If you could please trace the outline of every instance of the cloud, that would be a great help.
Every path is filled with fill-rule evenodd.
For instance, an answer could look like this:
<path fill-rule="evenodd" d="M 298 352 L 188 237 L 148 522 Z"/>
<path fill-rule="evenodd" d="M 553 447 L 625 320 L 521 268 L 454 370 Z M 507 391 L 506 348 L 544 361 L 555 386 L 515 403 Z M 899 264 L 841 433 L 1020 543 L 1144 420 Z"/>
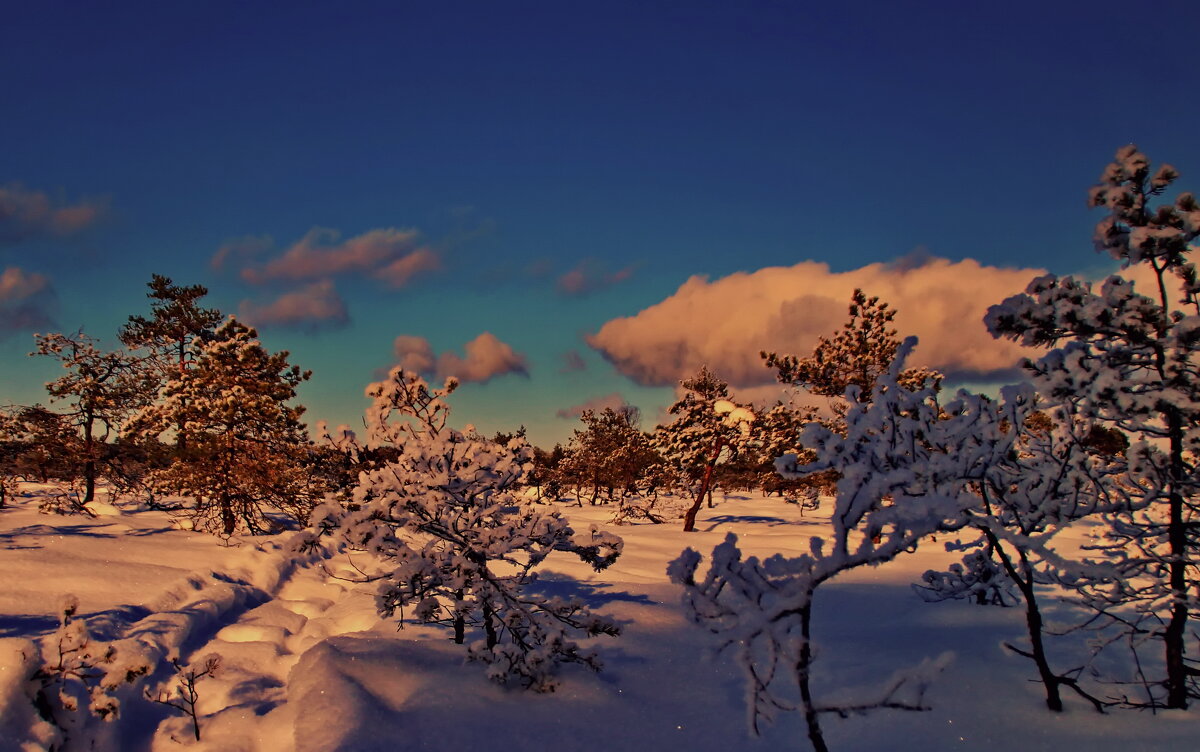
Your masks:
<path fill-rule="evenodd" d="M 751 273 L 741 272 L 712 281 L 698 275 L 687 280 L 673 295 L 633 316 L 610 320 L 586 341 L 634 382 L 647 385 L 673 385 L 706 364 L 737 388 L 770 384 L 775 374 L 764 367 L 758 353 L 767 350 L 804 355 L 810 353 L 819 336 L 832 334 L 845 322 L 851 293 L 857 286 L 889 303 L 897 312 L 895 326 L 901 337 L 914 334 L 921 338 L 910 364 L 932 366 L 959 378 L 985 378 L 1011 370 L 1027 351 L 1011 342 L 992 339 L 981 322 L 988 307 L 1023 289 L 1041 270 L 991 267 L 969 259 L 956 262 L 927 256 L 908 256 L 890 264 L 878 263 L 845 272 L 832 272 L 827 264 L 809 261 L 789 267 L 768 267 Z"/>
<path fill-rule="evenodd" d="M 564 364 L 560 369 L 559 373 L 572 373 L 586 370 L 587 366 L 581 355 L 576 350 L 571 350 L 563 353 L 562 357 Z"/>
<path fill-rule="evenodd" d="M 524 356 L 517 353 L 507 344 L 501 341 L 490 333 L 484 332 L 465 345 L 465 358 L 460 358 L 455 352 L 446 352 L 439 356 L 437 363 L 437 372 L 444 377 L 455 376 L 461 381 L 482 383 L 501 375 L 509 373 L 529 374 Z"/>
<path fill-rule="evenodd" d="M 393 346 L 397 364 L 405 368 L 442 379 L 452 376 L 465 383 L 484 383 L 502 375 L 513 373 L 529 376 L 525 357 L 490 333 L 486 331 L 464 345 L 465 358 L 450 350 L 436 356 L 430 343 L 423 337 L 402 334 L 395 339 Z"/>
<path fill-rule="evenodd" d="M 612 273 L 607 273 L 597 263 L 590 259 L 584 259 L 577 266 L 560 276 L 556 283 L 557 288 L 561 294 L 569 296 L 583 296 L 614 285 L 627 280 L 632 277 L 635 267 L 631 265 Z"/>
<path fill-rule="evenodd" d="M 394 289 L 405 286 L 415 276 L 425 271 L 432 271 L 440 268 L 440 259 L 435 253 L 426 248 L 419 248 L 398 258 L 379 269 L 375 270 L 373 276 L 381 280 Z"/>
<path fill-rule="evenodd" d="M 14 243 L 40 236 L 68 236 L 82 231 L 95 224 L 104 213 L 105 207 L 101 202 L 87 200 L 71 205 L 51 198 L 43 192 L 28 189 L 17 182 L 0 186 L 0 243 Z"/>
<path fill-rule="evenodd" d="M 557 410 L 555 415 L 562 420 L 578 419 L 586 409 L 599 413 L 608 407 L 616 411 L 636 409 L 626 401 L 621 394 L 615 392 L 606 395 L 590 399 L 580 404 Z"/>
<path fill-rule="evenodd" d="M 311 332 L 324 328 L 340 328 L 350 322 L 345 304 L 330 281 L 323 280 L 280 296 L 271 302 L 261 305 L 248 300 L 242 302 L 239 307 L 239 317 L 256 326 L 275 326 L 300 329 Z"/>
<path fill-rule="evenodd" d="M 229 240 L 220 246 L 212 258 L 210 264 L 213 269 L 219 271 L 224 269 L 227 264 L 234 263 L 243 265 L 271 250 L 274 246 L 274 239 L 269 235 L 253 235 Z"/>
<path fill-rule="evenodd" d="M 431 344 L 423 337 L 407 335 L 400 335 L 394 340 L 393 347 L 396 358 L 396 364 L 407 370 L 425 374 L 433 374 L 437 371 L 436 357 Z"/>
<path fill-rule="evenodd" d="M 399 288 L 409 283 L 416 274 L 440 268 L 440 258 L 435 252 L 420 244 L 420 234 L 415 230 L 391 228 L 378 228 L 344 240 L 338 231 L 326 228 L 314 228 L 277 256 L 262 263 L 255 262 L 257 258 L 274 246 L 269 236 L 253 236 L 234 240 L 222 245 L 213 256 L 212 265 L 218 269 L 235 260 L 242 264 L 240 275 L 246 282 L 257 284 L 278 281 L 301 282 L 354 274 L 378 279 L 391 288 Z"/>
<path fill-rule="evenodd" d="M 0 275 L 0 340 L 6 339 L 16 333 L 54 326 L 53 312 L 57 307 L 57 296 L 47 277 L 40 274 L 27 272 L 18 267 L 8 266 Z"/>

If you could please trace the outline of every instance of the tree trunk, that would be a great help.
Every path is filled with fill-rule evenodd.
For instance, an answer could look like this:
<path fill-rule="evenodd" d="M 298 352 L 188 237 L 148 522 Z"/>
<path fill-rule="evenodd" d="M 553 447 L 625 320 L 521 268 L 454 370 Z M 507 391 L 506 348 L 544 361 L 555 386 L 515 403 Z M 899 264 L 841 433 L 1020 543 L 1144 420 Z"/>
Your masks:
<path fill-rule="evenodd" d="M 1184 709 L 1188 707 L 1187 677 L 1188 673 L 1184 658 L 1186 630 L 1188 617 L 1186 568 L 1187 558 L 1187 544 L 1186 527 L 1183 515 L 1184 500 L 1181 491 L 1184 473 L 1182 418 L 1176 408 L 1168 412 L 1168 422 L 1170 441 L 1170 479 L 1168 540 L 1170 552 L 1169 571 L 1169 585 L 1173 601 L 1170 618 L 1164 634 L 1166 668 L 1167 708 Z"/>
<path fill-rule="evenodd" d="M 796 669 L 797 676 L 808 737 L 815 752 L 829 752 L 819 722 L 819 715 L 813 701 L 810 686 L 810 677 L 812 660 L 811 637 L 811 593 L 810 600 L 799 612 L 802 628 L 800 653 Z"/>
<path fill-rule="evenodd" d="M 992 531 L 984 529 L 984 533 L 1011 581 L 1016 584 L 1025 602 L 1027 630 L 1032 649 L 1031 653 L 1027 654 L 1035 663 L 1046 693 L 1046 703 L 1049 710 L 1056 712 L 1063 712 L 1063 705 L 1059 690 L 1060 678 L 1051 671 L 1045 651 L 1043 636 L 1043 621 L 1036 598 L 1033 572 L 1026 553 L 1018 548 L 1020 560 L 1020 572 L 1016 567 Z M 1015 652 L 1023 652 L 1009 646 Z"/>
<path fill-rule="evenodd" d="M 95 456 L 95 443 L 93 432 L 94 418 L 90 415 L 86 415 L 84 424 L 85 444 L 84 448 L 85 456 L 83 471 L 85 484 L 85 493 L 82 503 L 85 505 L 93 501 L 95 496 L 95 485 L 97 470 Z"/>
<path fill-rule="evenodd" d="M 715 443 L 712 459 L 707 463 L 701 485 L 693 503 L 687 512 L 685 517 L 684 532 L 690 532 L 694 531 L 697 514 L 709 490 L 716 461 L 719 456 L 722 446 L 722 440 L 719 436 Z"/>
<path fill-rule="evenodd" d="M 465 616 L 461 610 L 461 605 L 464 598 L 464 590 L 457 590 L 455 596 L 460 608 L 456 612 L 454 623 L 454 643 L 462 645 L 465 640 Z"/>
<path fill-rule="evenodd" d="M 493 611 L 488 603 L 484 601 L 483 608 L 484 625 L 486 640 L 486 644 L 489 649 L 494 648 L 498 642 L 498 635 L 495 627 Z"/>
<path fill-rule="evenodd" d="M 1043 633 L 1043 622 L 1033 589 L 1032 583 L 1017 582 L 1025 598 L 1026 604 L 1026 619 L 1028 632 L 1031 642 L 1033 659 L 1046 692 L 1046 702 L 1048 709 L 1054 712 L 1063 712 L 1063 705 L 1059 691 L 1059 678 L 1050 669 L 1044 648 Z"/>

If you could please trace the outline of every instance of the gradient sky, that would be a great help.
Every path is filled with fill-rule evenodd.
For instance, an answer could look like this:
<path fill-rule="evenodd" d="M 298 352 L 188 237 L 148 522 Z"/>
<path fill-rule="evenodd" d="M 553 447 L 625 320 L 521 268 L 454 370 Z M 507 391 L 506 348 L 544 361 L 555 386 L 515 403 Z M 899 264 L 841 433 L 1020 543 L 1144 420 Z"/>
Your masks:
<path fill-rule="evenodd" d="M 360 425 L 364 385 L 397 359 L 395 337 L 424 338 L 429 352 L 403 351 L 435 371 L 458 367 L 491 379 L 464 385 L 453 401 L 456 422 L 472 422 L 487 432 L 524 423 L 537 444 L 565 440 L 576 421 L 556 413 L 612 394 L 640 405 L 649 425 L 672 396 L 671 382 L 695 363 L 742 349 L 735 334 L 706 340 L 706 321 L 719 315 L 758 330 L 744 345 L 751 358 L 765 342 L 802 349 L 815 333 L 844 316 L 847 285 L 871 278 L 928 341 L 947 329 L 934 293 L 888 286 L 873 263 L 935 279 L 952 294 L 977 261 L 981 280 L 956 292 L 977 300 L 1010 285 L 1003 269 L 1099 274 L 1110 267 L 1090 249 L 1093 213 L 1083 199 L 1117 147 L 1130 142 L 1181 170 L 1180 187 L 1200 190 L 1200 120 L 1194 42 L 1200 8 L 1188 2 L 1110 3 L 810 2 L 497 2 L 271 3 L 21 3 L 0 1 L 0 270 L 0 402 L 45 402 L 41 384 L 56 374 L 53 364 L 28 358 L 34 331 L 83 329 L 110 342 L 127 315 L 148 312 L 144 286 L 153 272 L 210 287 L 210 304 L 260 323 L 264 343 L 315 374 L 300 394 L 310 419 Z M 754 306 L 741 305 L 783 272 L 746 277 L 737 292 L 724 278 L 807 261 L 827 263 L 828 273 L 800 268 Z M 665 307 L 590 340 L 607 323 L 674 299 L 693 274 L 699 308 Z M 982 381 L 1009 352 L 970 362 L 934 363 Z M 826 292 L 835 300 L 829 315 L 815 313 Z M 487 331 L 475 359 L 463 347 Z"/>

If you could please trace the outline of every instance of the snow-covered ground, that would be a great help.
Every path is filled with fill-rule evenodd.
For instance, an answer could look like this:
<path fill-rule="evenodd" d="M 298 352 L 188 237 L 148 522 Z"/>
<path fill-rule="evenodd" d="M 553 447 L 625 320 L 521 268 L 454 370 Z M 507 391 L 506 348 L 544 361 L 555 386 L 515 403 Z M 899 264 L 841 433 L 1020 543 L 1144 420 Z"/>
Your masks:
<path fill-rule="evenodd" d="M 598 574 L 570 555 L 550 556 L 535 587 L 581 597 L 594 609 L 619 619 L 625 630 L 620 638 L 597 638 L 606 666 L 600 675 L 569 666 L 556 693 L 538 694 L 492 685 L 441 628 L 397 624 L 375 615 L 372 586 L 354 583 L 352 561 L 296 564 L 287 555 L 287 536 L 231 541 L 177 529 L 166 513 L 109 504 L 97 518 L 47 516 L 36 512 L 36 486 L 24 487 L 29 497 L 0 512 L 0 750 L 36 749 L 51 737 L 26 700 L 21 678 L 32 660 L 30 643 L 54 632 L 61 596 L 74 592 L 94 632 L 156 658 L 192 661 L 214 652 L 222 657 L 218 673 L 197 683 L 202 742 L 194 741 L 189 719 L 124 690 L 121 720 L 103 726 L 94 738 L 96 750 L 299 752 L 472 749 L 649 750 L 808 749 L 800 719 L 786 716 L 757 740 L 747 735 L 741 673 L 727 656 L 711 656 L 703 633 L 684 621 L 677 588 L 665 578 L 666 564 L 689 545 L 705 555 L 731 531 L 747 554 L 800 554 L 829 523 L 821 510 L 806 513 L 775 498 L 733 494 L 700 514 L 697 533 L 682 533 L 679 524 L 611 526 L 626 542 L 618 563 Z M 1200 714 L 1113 711 L 1103 717 L 1069 696 L 1066 714 L 1047 713 L 1031 663 L 1002 649 L 1003 640 L 1020 641 L 1023 629 L 1019 611 L 957 602 L 925 604 L 909 588 L 925 569 L 950 562 L 938 541 L 885 567 L 855 572 L 821 591 L 816 600 L 817 691 L 826 698 L 880 681 L 893 672 L 950 649 L 957 657 L 930 692 L 930 713 L 878 712 L 867 717 L 825 718 L 826 737 L 833 750 L 1192 750 L 1200 739 Z M 576 528 L 607 523 L 611 508 L 565 506 Z M 171 680 L 170 670 L 159 670 L 150 684 Z"/>

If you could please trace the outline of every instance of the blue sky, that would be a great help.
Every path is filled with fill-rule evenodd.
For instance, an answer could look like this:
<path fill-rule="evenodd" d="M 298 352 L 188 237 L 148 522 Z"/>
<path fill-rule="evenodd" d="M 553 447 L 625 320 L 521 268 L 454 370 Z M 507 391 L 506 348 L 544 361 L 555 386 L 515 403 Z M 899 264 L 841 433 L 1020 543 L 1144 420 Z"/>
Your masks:
<path fill-rule="evenodd" d="M 941 274 L 962 273 L 967 258 L 987 267 L 1094 273 L 1105 266 L 1088 242 L 1097 215 L 1084 206 L 1084 194 L 1118 146 L 1131 142 L 1182 171 L 1181 187 L 1200 188 L 1193 45 L 1199 12 L 1192 3 L 1149 2 L 1132 18 L 1127 3 L 1007 3 L 985 7 L 953 2 L 823 4 L 776 2 L 293 3 L 281 10 L 268 3 L 6 3 L 0 28 L 0 69 L 6 71 L 0 122 L 0 183 L 13 196 L 40 196 L 50 211 L 87 208 L 89 222 L 26 221 L 22 232 L 0 230 L 0 263 L 45 286 L 25 301 L 44 314 L 40 329 L 77 329 L 110 339 L 127 315 L 147 312 L 144 284 L 154 272 L 210 287 L 210 302 L 227 312 L 262 310 L 285 295 L 322 295 L 329 316 L 262 324 L 263 342 L 316 373 L 301 395 L 311 419 L 358 424 L 364 385 L 397 359 L 396 336 L 423 337 L 436 358 L 489 332 L 524 365 L 464 386 L 455 399 L 456 419 L 490 431 L 525 423 L 538 444 L 566 439 L 574 422 L 555 413 L 612 394 L 641 406 L 649 424 L 671 397 L 670 379 L 695 365 L 703 330 L 679 338 L 589 337 L 623 316 L 661 331 L 676 325 L 669 314 L 648 323 L 638 312 L 672 299 L 693 274 L 715 284 L 732 274 L 818 261 L 848 285 L 869 265 L 922 254 L 949 262 Z M 392 227 L 410 239 L 381 249 L 388 262 L 422 249 L 433 259 L 397 285 L 381 282 L 380 266 L 336 267 L 251 282 L 245 276 L 294 249 L 315 227 L 337 231 L 314 242 L 319 254 L 350 253 L 346 243 Z M 40 402 L 52 365 L 27 358 L 33 329 L 11 318 L 0 334 L 0 402 Z M 815 273 L 760 302 L 759 312 L 829 293 L 831 318 L 812 315 L 813 327 L 837 324 L 847 297 Z M 259 238 L 260 253 L 213 269 L 218 248 Z M 701 307 L 749 317 L 739 300 L 714 294 Z M 802 349 L 817 329 L 780 337 L 779 348 Z M 752 358 L 773 328 L 759 322 L 745 349 Z M 655 363 L 638 367 L 632 347 L 653 340 Z M 678 313 L 679 329 L 702 327 L 702 317 Z"/>

